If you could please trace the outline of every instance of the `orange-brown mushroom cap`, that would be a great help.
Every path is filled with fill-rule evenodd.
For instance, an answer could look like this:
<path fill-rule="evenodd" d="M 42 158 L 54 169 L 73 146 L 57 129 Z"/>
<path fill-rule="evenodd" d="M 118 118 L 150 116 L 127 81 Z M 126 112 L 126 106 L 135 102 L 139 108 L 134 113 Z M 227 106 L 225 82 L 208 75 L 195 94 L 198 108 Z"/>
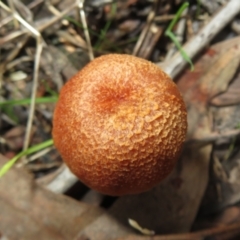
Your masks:
<path fill-rule="evenodd" d="M 169 174 L 173 168 L 180 154 L 183 143 L 185 139 L 187 127 L 187 116 L 184 102 L 174 82 L 158 67 L 149 61 L 128 55 L 114 54 L 108 54 L 95 59 L 86 66 L 66 83 L 62 89 L 54 114 L 53 123 L 53 140 L 63 159 L 73 173 L 86 185 L 102 193 L 115 196 L 139 193 L 151 189 Z"/>

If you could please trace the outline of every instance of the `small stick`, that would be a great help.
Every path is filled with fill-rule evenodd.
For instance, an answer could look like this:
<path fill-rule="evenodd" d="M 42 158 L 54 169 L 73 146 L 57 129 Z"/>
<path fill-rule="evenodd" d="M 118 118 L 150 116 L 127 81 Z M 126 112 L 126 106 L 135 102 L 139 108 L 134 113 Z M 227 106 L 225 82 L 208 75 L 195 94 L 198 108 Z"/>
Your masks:
<path fill-rule="evenodd" d="M 52 192 L 59 193 L 63 193 L 65 192 L 75 184 L 78 180 L 76 176 L 72 174 L 70 170 L 65 166 L 64 165 L 63 171 L 54 178 L 46 187 L 48 189 L 52 191 Z"/>
<path fill-rule="evenodd" d="M 30 162 L 34 161 L 44 155 L 45 155 L 53 149 L 53 146 L 49 146 L 51 147 L 44 148 L 43 150 L 39 151 L 36 153 L 25 159 L 23 159 L 25 160 L 21 162 L 17 164 L 16 163 L 16 167 L 20 167 L 19 168 L 29 163 Z"/>
<path fill-rule="evenodd" d="M 30 107 L 29 111 L 29 115 L 27 123 L 26 131 L 24 141 L 23 150 L 27 149 L 29 145 L 31 132 L 34 115 L 35 109 L 35 101 L 38 83 L 38 79 L 40 59 L 41 54 L 43 47 L 43 43 L 42 38 L 40 32 L 23 19 L 17 12 L 12 12 L 6 5 L 1 2 L 0 1 L 0 6 L 6 10 L 8 12 L 12 13 L 15 20 L 16 19 L 17 20 L 27 29 L 35 36 L 36 40 L 36 51 L 34 64 L 33 83 L 32 90 Z"/>
<path fill-rule="evenodd" d="M 146 25 L 145 26 L 142 31 L 134 48 L 132 55 L 137 56 L 140 48 L 141 48 L 142 45 L 147 34 L 147 32 L 148 32 L 155 15 L 154 11 L 151 11 L 148 16 Z"/>
<path fill-rule="evenodd" d="M 194 58 L 214 37 L 218 33 L 239 13 L 240 9 L 240 0 L 230 0 L 210 21 L 199 33 L 183 46 L 183 48 L 186 53 L 190 58 Z M 165 62 L 161 63 L 155 63 L 162 68 L 174 79 L 183 69 L 186 66 L 187 62 L 185 61 L 180 53 L 176 53 L 172 58 Z"/>
<path fill-rule="evenodd" d="M 90 60 L 93 60 L 94 58 L 93 50 L 92 48 L 91 41 L 88 29 L 86 18 L 83 6 L 84 6 L 84 0 L 78 0 L 78 4 L 79 12 L 81 19 L 83 27 L 86 40 L 89 56 Z"/>
<path fill-rule="evenodd" d="M 29 145 L 31 132 L 32 126 L 35 110 L 35 102 L 38 84 L 39 67 L 40 63 L 40 57 L 42 52 L 43 46 L 43 42 L 40 34 L 40 32 L 38 36 L 36 36 L 37 46 L 35 55 L 34 68 L 34 73 L 32 90 L 30 107 L 29 111 L 29 115 L 27 124 L 25 138 L 24 143 L 23 150 L 26 150 L 27 149 Z"/>
<path fill-rule="evenodd" d="M 16 13 L 15 4 L 14 6 L 13 0 L 8 0 L 8 3 L 10 8 L 13 13 Z M 19 23 L 16 18 L 13 18 L 13 21 L 15 29 L 18 29 L 19 27 Z"/>
<path fill-rule="evenodd" d="M 36 27 L 37 31 L 41 32 L 42 31 L 56 22 L 75 8 L 76 8 L 76 2 L 73 3 L 73 4 L 68 7 L 68 8 L 61 12 L 62 13 L 58 16 L 55 16 L 50 19 L 46 23 L 39 25 L 41 26 Z M 24 29 L 18 31 L 14 31 L 13 33 L 8 34 L 8 35 L 1 38 L 0 39 L 0 45 L 10 41 L 24 34 L 28 33 L 28 30 Z M 2 5 L 3 5 L 0 0 L 0 6 L 4 8 Z"/>

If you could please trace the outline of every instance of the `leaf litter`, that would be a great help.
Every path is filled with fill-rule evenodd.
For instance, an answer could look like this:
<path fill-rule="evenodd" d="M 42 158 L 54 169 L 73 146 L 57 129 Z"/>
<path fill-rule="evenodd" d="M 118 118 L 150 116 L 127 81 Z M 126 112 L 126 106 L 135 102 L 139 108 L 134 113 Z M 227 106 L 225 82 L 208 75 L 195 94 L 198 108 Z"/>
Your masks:
<path fill-rule="evenodd" d="M 51 149 L 39 155 L 26 157 L 19 162 L 18 166 L 0 179 L 0 234 L 11 239 L 34 239 L 37 235 L 40 239 L 151 239 L 147 236 L 140 236 L 138 232 L 129 226 L 128 219 L 134 219 L 138 229 L 150 229 L 157 234 L 152 239 L 199 239 L 204 236 L 222 239 L 230 239 L 240 235 L 239 192 L 240 188 L 239 141 L 240 111 L 239 102 L 239 70 L 240 50 L 239 39 L 236 35 L 238 18 L 233 16 L 232 29 L 224 28 L 223 33 L 228 35 L 223 38 L 219 36 L 207 47 L 195 57 L 194 71 L 185 70 L 175 79 L 184 98 L 188 109 L 188 135 L 182 155 L 171 175 L 155 188 L 148 192 L 137 195 L 118 198 L 107 197 L 86 188 L 80 183 L 81 187 L 66 196 L 43 189 L 65 169 L 56 150 Z M 91 57 L 84 30 L 75 14 L 76 4 L 68 0 L 60 1 L 56 0 L 45 3 L 41 1 L 25 1 L 16 5 L 16 10 L 24 20 L 34 25 L 44 38 L 43 51 L 39 56 L 38 85 L 35 96 L 50 102 L 36 102 L 31 130 L 27 136 L 31 147 L 51 138 L 51 122 L 56 96 L 64 83 L 88 62 Z M 133 54 L 157 62 L 164 61 L 168 52 L 177 52 L 176 47 L 162 34 L 184 1 L 174 1 L 173 6 L 164 0 L 153 3 L 137 1 L 93 1 L 86 1 L 83 10 L 86 17 L 95 56 L 111 52 L 119 52 Z M 2 11 L 3 16 L 0 22 L 1 64 L 2 77 L 0 102 L 31 99 L 34 75 L 33 68 L 36 57 L 36 46 L 27 29 L 19 27 L 19 23 L 7 11 Z M 1 165 L 6 162 L 6 157 L 15 157 L 24 146 L 27 119 L 29 114 L 29 104 L 26 100 L 25 105 L 0 106 L 0 133 Z M 239 5 L 238 1 L 216 1 L 200 1 L 195 1 L 190 5 L 186 15 L 181 16 L 185 25 L 181 33 L 187 48 L 187 43 L 214 15 L 218 11 L 223 10 L 231 4 Z M 168 64 L 176 55 L 169 54 Z M 31 172 L 32 177 L 26 170 Z M 227 24 L 223 22 L 222 27 Z M 42 187 L 36 184 L 41 183 Z"/>

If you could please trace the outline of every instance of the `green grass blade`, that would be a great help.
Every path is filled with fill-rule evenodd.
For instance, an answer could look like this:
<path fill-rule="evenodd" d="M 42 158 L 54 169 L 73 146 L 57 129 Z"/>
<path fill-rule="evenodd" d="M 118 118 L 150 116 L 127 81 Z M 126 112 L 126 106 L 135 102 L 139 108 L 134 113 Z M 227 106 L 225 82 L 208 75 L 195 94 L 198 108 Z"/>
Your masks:
<path fill-rule="evenodd" d="M 58 95 L 57 91 L 51 89 L 50 85 L 49 84 L 46 80 L 43 79 L 42 81 L 44 86 L 47 93 L 49 93 L 49 95 L 53 97 L 57 97 Z"/>
<path fill-rule="evenodd" d="M 22 105 L 26 105 L 30 104 L 31 100 L 32 99 L 27 98 L 27 99 L 16 100 L 12 100 L 1 102 L 0 103 L 0 109 L 3 106 L 9 106 Z M 37 98 L 36 97 L 35 102 L 39 104 L 40 103 L 48 103 L 55 102 L 59 99 L 58 98 L 57 96 L 53 96 L 49 97 L 43 97 Z"/>
<path fill-rule="evenodd" d="M 180 52 L 182 56 L 185 60 L 186 61 L 190 64 L 191 71 L 195 70 L 194 69 L 194 68 L 193 64 L 191 60 L 184 50 L 179 42 L 175 36 L 172 32 L 168 32 L 168 35 L 167 35 L 174 43 Z"/>
<path fill-rule="evenodd" d="M 183 49 L 180 43 L 172 31 L 173 28 L 181 16 L 182 12 L 190 5 L 188 4 L 190 3 L 187 2 L 183 3 L 179 10 L 177 12 L 175 16 L 171 22 L 170 23 L 166 31 L 165 32 L 165 36 L 168 36 L 172 41 L 178 49 L 180 52 L 185 61 L 186 61 L 190 64 L 191 70 L 192 71 L 194 70 L 194 66 L 190 58 L 187 54 Z"/>
<path fill-rule="evenodd" d="M 103 29 L 102 28 L 100 36 L 97 42 L 94 47 L 95 50 L 99 50 L 100 46 L 101 46 L 102 42 L 106 37 L 107 32 L 112 22 L 111 20 L 108 20 L 105 25 Z M 110 13 L 112 17 L 116 14 L 117 6 L 117 4 L 116 3 L 112 3 L 111 7 L 111 11 Z"/>
<path fill-rule="evenodd" d="M 3 166 L 0 170 L 0 177 L 1 177 L 8 172 L 9 169 L 15 164 L 18 159 L 22 157 L 36 152 L 53 145 L 53 140 L 51 139 L 37 145 L 31 147 L 26 150 L 21 152 L 15 156 L 13 158 L 3 165 Z"/>
<path fill-rule="evenodd" d="M 176 23 L 179 19 L 180 18 L 182 13 L 189 5 L 189 4 L 190 3 L 187 2 L 183 3 L 179 10 L 178 10 L 176 14 L 170 23 L 166 31 L 166 32 L 171 31 L 172 31 L 172 30 Z"/>
<path fill-rule="evenodd" d="M 75 25 L 83 30 L 85 30 L 85 29 L 80 22 L 79 22 L 73 18 L 71 17 L 65 17 L 66 21 L 67 20 L 71 23 Z M 91 29 L 89 28 L 87 29 L 91 35 L 98 37 L 100 37 L 100 35 Z"/>

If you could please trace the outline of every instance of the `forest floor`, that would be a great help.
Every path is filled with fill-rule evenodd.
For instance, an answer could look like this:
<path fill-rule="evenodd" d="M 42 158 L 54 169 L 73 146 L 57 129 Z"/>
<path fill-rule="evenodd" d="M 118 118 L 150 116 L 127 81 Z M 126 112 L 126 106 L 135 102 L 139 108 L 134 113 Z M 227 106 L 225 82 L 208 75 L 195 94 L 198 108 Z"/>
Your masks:
<path fill-rule="evenodd" d="M 0 28 L 0 168 L 0 239 L 93 239 L 102 240 L 121 239 L 125 240 L 142 239 L 169 240 L 194 239 L 240 239 L 240 66 L 240 0 L 234 0 L 170 0 L 154 0 L 150 1 L 132 0 L 119 1 L 105 0 L 74 1 L 70 0 L 28 0 L 18 1 L 0 1 L 1 14 Z M 134 55 L 152 61 L 171 76 L 182 94 L 188 110 L 188 131 L 185 146 L 177 165 L 169 177 L 149 192 L 131 196 L 115 197 L 105 196 L 90 189 L 83 184 L 68 170 L 54 146 L 51 135 L 53 114 L 60 90 L 63 84 L 94 58 L 107 53 L 121 53 Z"/>

